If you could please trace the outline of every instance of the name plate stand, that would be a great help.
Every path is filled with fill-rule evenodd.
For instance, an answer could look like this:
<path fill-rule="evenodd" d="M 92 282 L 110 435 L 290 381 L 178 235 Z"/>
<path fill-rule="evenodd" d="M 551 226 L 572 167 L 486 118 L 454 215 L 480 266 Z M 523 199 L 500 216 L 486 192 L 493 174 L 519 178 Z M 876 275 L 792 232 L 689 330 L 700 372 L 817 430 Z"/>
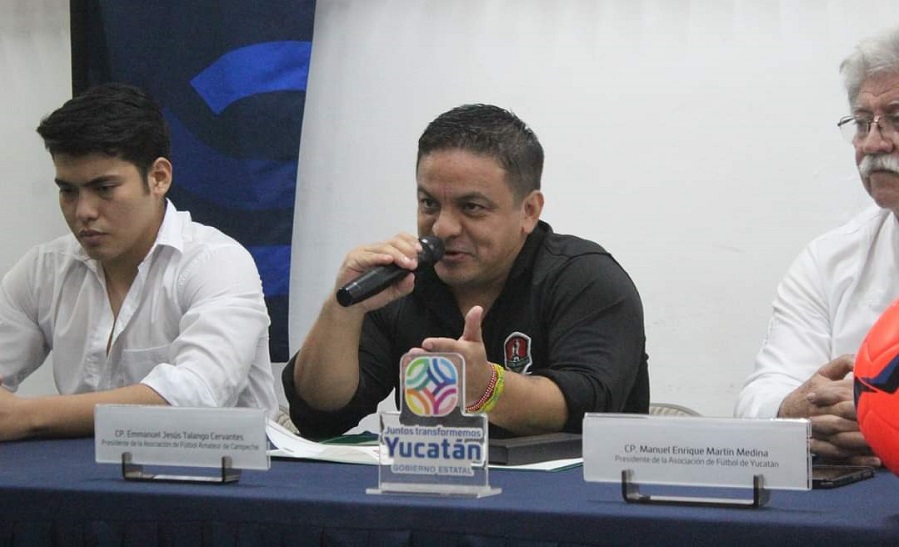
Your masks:
<path fill-rule="evenodd" d="M 753 420 L 724 418 L 674 417 L 593 413 L 585 415 L 583 429 L 584 477 L 587 482 L 620 482 L 622 496 L 626 503 L 698 506 L 732 508 L 757 508 L 763 506 L 770 500 L 770 489 L 811 490 L 811 460 L 809 449 L 810 423 L 806 420 Z M 752 499 L 740 497 L 701 497 L 647 494 L 640 491 L 641 487 L 648 486 L 714 490 L 752 490 Z"/>
<path fill-rule="evenodd" d="M 261 409 L 239 408 L 195 408 L 131 405 L 98 405 L 95 409 L 95 450 L 97 463 L 120 463 L 123 479 L 130 481 L 145 481 L 214 484 L 229 484 L 239 482 L 242 469 L 269 470 L 268 442 L 265 432 L 265 411 Z M 203 475 L 150 473 L 144 470 L 145 465 L 170 466 L 193 468 L 218 468 L 218 474 Z"/>
<path fill-rule="evenodd" d="M 403 355 L 400 366 L 401 411 L 380 413 L 379 470 L 379 483 L 377 488 L 366 489 L 369 494 L 408 494 L 481 498 L 501 493 L 501 488 L 490 487 L 488 473 L 488 420 L 485 414 L 469 414 L 465 412 L 465 390 L 464 359 L 458 354 L 425 353 Z"/>
<path fill-rule="evenodd" d="M 133 463 L 131 452 L 122 452 L 122 475 L 125 480 L 134 481 L 182 482 L 208 484 L 220 484 L 235 483 L 239 481 L 241 474 L 241 470 L 232 467 L 232 459 L 228 456 L 222 456 L 221 472 L 220 476 L 208 475 L 181 475 L 148 473 L 144 471 L 142 464 Z"/>
<path fill-rule="evenodd" d="M 642 504 L 671 505 L 678 505 L 725 508 L 756 508 L 764 506 L 770 500 L 770 492 L 764 488 L 764 475 L 753 475 L 753 498 L 749 500 L 734 498 L 723 498 L 649 495 L 640 493 L 638 484 L 632 481 L 633 470 L 627 469 L 621 472 L 621 486 L 622 496 L 627 503 Z"/>

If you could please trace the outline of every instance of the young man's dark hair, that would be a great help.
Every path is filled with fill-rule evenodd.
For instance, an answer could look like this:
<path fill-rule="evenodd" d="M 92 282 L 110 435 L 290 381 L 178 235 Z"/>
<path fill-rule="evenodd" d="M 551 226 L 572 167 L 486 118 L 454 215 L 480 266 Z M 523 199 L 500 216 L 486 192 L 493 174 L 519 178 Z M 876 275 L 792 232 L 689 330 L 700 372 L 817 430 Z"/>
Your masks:
<path fill-rule="evenodd" d="M 467 104 L 452 109 L 440 115 L 428 125 L 419 140 L 416 167 L 424 156 L 438 150 L 459 149 L 494 158 L 501 164 L 508 174 L 508 182 L 518 200 L 528 195 L 531 191 L 540 189 L 544 158 L 543 149 L 534 132 L 512 112 L 496 106 L 484 104 Z"/>
<path fill-rule="evenodd" d="M 157 103 L 138 87 L 117 83 L 110 83 L 96 86 L 70 100 L 43 120 L 37 129 L 51 155 L 65 154 L 77 157 L 92 154 L 102 154 L 119 158 L 134 164 L 144 179 L 155 160 L 160 157 L 171 160 L 169 129 Z"/>

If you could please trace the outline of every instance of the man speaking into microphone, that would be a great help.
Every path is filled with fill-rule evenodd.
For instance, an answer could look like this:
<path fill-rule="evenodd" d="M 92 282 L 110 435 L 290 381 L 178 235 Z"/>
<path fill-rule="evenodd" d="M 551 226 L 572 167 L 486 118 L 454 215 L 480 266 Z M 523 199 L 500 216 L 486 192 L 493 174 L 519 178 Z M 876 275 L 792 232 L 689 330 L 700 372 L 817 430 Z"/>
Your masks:
<path fill-rule="evenodd" d="M 400 357 L 411 350 L 460 353 L 466 362 L 466 406 L 469 412 L 486 412 L 493 437 L 516 436 L 561 431 L 580 432 L 584 412 L 648 412 L 649 388 L 642 305 L 636 287 L 621 266 L 600 245 L 574 236 L 557 234 L 540 217 L 545 199 L 540 189 L 544 152 L 534 132 L 514 114 L 494 105 L 462 105 L 435 118 L 419 139 L 416 174 L 418 237 L 403 232 L 387 241 L 363 245 L 349 252 L 339 269 L 334 292 L 325 302 L 300 351 L 289 361 L 283 376 L 291 417 L 303 436 L 318 439 L 342 434 L 377 409 L 378 404 L 398 385 Z"/>

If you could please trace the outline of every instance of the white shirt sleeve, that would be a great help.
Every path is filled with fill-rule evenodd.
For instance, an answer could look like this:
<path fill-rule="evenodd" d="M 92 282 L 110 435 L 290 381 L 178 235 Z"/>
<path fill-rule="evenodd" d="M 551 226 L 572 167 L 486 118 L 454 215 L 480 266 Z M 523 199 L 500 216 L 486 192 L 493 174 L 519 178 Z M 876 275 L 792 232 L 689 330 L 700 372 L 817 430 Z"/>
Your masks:
<path fill-rule="evenodd" d="M 141 382 L 155 390 L 173 406 L 236 406 L 242 393 L 247 389 L 251 368 L 256 368 L 254 375 L 267 366 L 268 378 L 272 378 L 267 344 L 261 344 L 259 340 L 266 341 L 269 319 L 263 297 L 260 278 L 252 258 L 246 250 L 235 244 L 212 247 L 186 264 L 177 280 L 175 290 L 183 310 L 178 327 L 179 333 L 169 347 L 169 362 L 158 363 Z M 275 403 L 267 398 L 255 403 L 264 406 Z"/>
<path fill-rule="evenodd" d="M 748 378 L 737 400 L 735 415 L 739 417 L 776 417 L 783 399 L 808 379 L 822 366 L 831 360 L 831 324 L 826 293 L 819 268 L 811 252 L 807 247 L 791 266 L 778 288 L 766 338 L 756 358 L 754 371 Z"/>
<path fill-rule="evenodd" d="M 35 278 L 37 248 L 32 248 L 3 278 L 0 288 L 0 374 L 3 378 L 3 386 L 13 391 L 17 390 L 20 383 L 42 364 L 49 352 L 49 347 L 36 319 L 38 312 L 30 281 Z"/>

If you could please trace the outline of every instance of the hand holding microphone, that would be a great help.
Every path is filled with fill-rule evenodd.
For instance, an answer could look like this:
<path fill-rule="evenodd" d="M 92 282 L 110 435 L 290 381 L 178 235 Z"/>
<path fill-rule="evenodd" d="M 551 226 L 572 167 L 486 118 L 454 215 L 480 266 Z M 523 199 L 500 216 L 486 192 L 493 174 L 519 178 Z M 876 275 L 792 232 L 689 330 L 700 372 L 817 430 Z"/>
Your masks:
<path fill-rule="evenodd" d="M 338 303 L 344 307 L 348 307 L 364 300 L 380 292 L 402 279 L 412 271 L 393 264 L 375 267 L 342 287 L 337 291 L 336 296 Z M 418 255 L 418 268 L 414 271 L 419 271 L 423 268 L 432 265 L 441 259 L 444 253 L 443 241 L 435 236 L 427 236 L 419 239 L 423 249 Z"/>

